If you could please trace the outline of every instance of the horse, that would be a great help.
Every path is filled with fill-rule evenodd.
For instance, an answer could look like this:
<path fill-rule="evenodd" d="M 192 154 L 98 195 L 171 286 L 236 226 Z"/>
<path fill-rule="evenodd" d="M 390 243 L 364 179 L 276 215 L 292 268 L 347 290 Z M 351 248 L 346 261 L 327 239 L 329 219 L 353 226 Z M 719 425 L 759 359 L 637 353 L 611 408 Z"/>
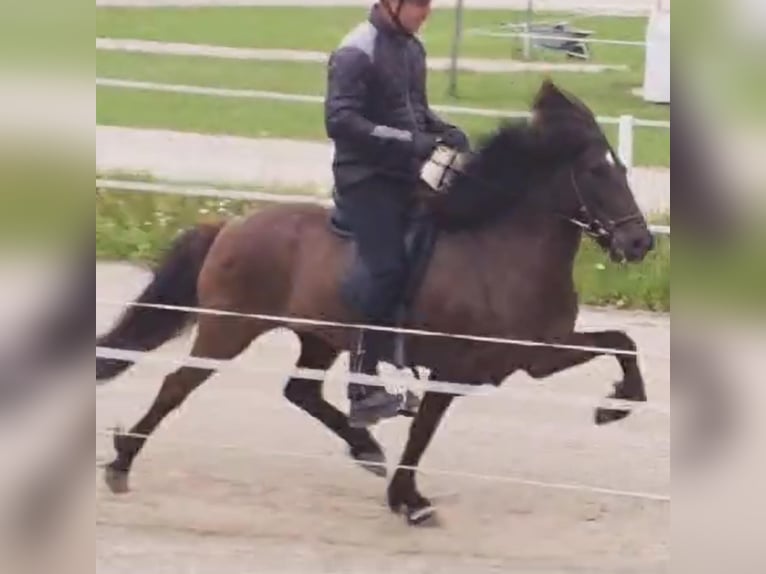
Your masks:
<path fill-rule="evenodd" d="M 443 192 L 427 199 L 428 213 L 439 230 L 426 271 L 411 304 L 406 326 L 420 330 L 551 343 L 558 346 L 503 345 L 447 336 L 408 338 L 408 361 L 430 370 L 430 379 L 457 383 L 498 385 L 518 371 L 540 380 L 605 354 L 615 355 L 624 375 L 608 396 L 635 402 L 647 401 L 643 377 L 637 364 L 636 344 L 624 331 L 575 332 L 579 301 L 573 279 L 574 260 L 584 236 L 593 237 L 615 262 L 640 262 L 653 247 L 653 238 L 632 194 L 625 170 L 590 110 L 582 101 L 545 79 L 533 100 L 529 120 L 501 120 L 495 130 L 484 138 Z M 354 320 L 354 314 L 342 296 L 340 286 L 354 260 L 353 240 L 344 239 L 331 231 L 332 211 L 315 204 L 279 204 L 260 209 L 244 217 L 200 224 L 179 234 L 135 304 L 127 308 L 110 331 L 97 339 L 97 345 L 136 351 L 150 351 L 179 334 L 196 320 L 198 329 L 191 353 L 193 357 L 229 361 L 244 351 L 255 338 L 276 327 L 288 327 L 301 341 L 297 368 L 327 370 L 354 342 L 354 334 L 342 326 Z M 426 391 L 412 422 L 404 451 L 386 491 L 390 510 L 402 513 L 410 524 L 419 524 L 436 516 L 436 509 L 416 487 L 416 469 L 455 393 Z M 106 467 L 106 482 L 115 493 L 127 490 L 129 471 L 147 436 L 216 370 L 185 365 L 166 377 L 151 407 L 129 433 L 114 434 L 115 459 Z M 283 395 L 346 442 L 350 456 L 358 462 L 386 462 L 383 451 L 367 428 L 351 428 L 346 415 L 324 399 L 321 381 L 293 377 L 287 381 Z M 98 357 L 97 380 L 107 381 L 132 366 L 131 360 Z M 595 408 L 596 424 L 618 421 L 631 413 L 625 405 Z M 284 318 L 278 321 L 241 317 L 235 313 Z M 324 322 L 290 322 L 291 318 L 320 319 Z M 232 314 L 196 313 L 194 309 L 216 310 Z M 185 312 L 167 308 L 181 305 Z"/>

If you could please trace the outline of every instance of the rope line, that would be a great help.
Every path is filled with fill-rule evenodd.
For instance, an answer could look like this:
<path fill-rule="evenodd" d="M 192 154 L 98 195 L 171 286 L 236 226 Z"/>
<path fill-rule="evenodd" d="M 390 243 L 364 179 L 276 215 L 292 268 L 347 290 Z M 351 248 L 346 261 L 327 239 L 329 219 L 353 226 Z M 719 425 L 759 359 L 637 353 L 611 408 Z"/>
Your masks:
<path fill-rule="evenodd" d="M 241 99 L 259 99 L 296 102 L 311 104 L 324 104 L 324 96 L 318 95 L 288 93 L 260 90 L 213 87 L 197 85 L 173 84 L 104 77 L 98 77 L 94 80 L 96 86 L 126 89 L 188 94 Z M 532 113 L 528 111 L 521 111 L 466 107 L 436 104 L 431 107 L 436 111 L 440 112 L 496 118 L 528 118 Z M 637 118 L 633 121 L 635 126 L 670 129 L 670 122 L 666 121 Z M 597 116 L 596 119 L 600 124 L 617 125 L 620 121 L 618 117 Z"/>
<path fill-rule="evenodd" d="M 549 482 L 510 476 L 480 473 L 447 469 L 438 469 L 405 465 L 393 465 L 389 467 L 386 463 L 369 462 L 365 461 L 364 465 L 372 467 L 379 466 L 394 470 L 410 470 L 424 474 L 481 480 L 540 487 L 559 490 L 589 492 L 595 494 L 662 502 L 670 502 L 670 496 L 658 493 L 617 489 L 576 483 L 554 482 Z M 231 450 L 247 450 L 248 453 L 263 456 L 329 461 L 335 464 L 355 464 L 348 459 L 330 455 L 326 455 L 269 449 L 251 449 L 233 445 L 202 443 L 191 441 L 171 441 L 173 444 Z M 112 437 L 117 434 L 124 436 L 147 440 L 150 435 L 112 430 L 99 430 L 96 435 Z"/>
<path fill-rule="evenodd" d="M 466 32 L 471 35 L 501 38 L 513 38 L 515 37 L 564 42 L 611 45 L 644 47 L 647 43 L 644 41 L 592 38 L 586 37 L 572 37 L 561 35 L 519 31 L 515 32 L 510 31 L 504 32 L 487 31 L 480 29 L 473 29 Z"/>
<path fill-rule="evenodd" d="M 119 302 L 101 299 L 96 299 L 96 304 L 111 306 L 126 306 L 135 307 L 228 317 L 247 318 L 282 324 L 291 324 L 322 327 L 335 327 L 347 329 L 391 332 L 409 335 L 455 339 L 467 341 L 537 348 L 550 348 L 564 350 L 572 350 L 597 353 L 603 355 L 638 357 L 639 353 L 635 351 L 604 347 L 576 345 L 519 339 L 458 334 L 407 328 L 401 328 L 355 323 L 346 323 L 323 320 L 265 314 L 245 313 L 206 308 L 134 302 Z"/>
<path fill-rule="evenodd" d="M 324 381 L 328 374 L 327 370 L 296 367 L 283 368 L 246 365 L 225 360 L 196 357 L 177 357 L 151 352 L 125 350 L 96 346 L 96 357 L 107 359 L 135 362 L 139 361 L 163 366 L 188 367 L 214 371 L 225 369 L 233 369 L 251 375 L 265 375 L 312 380 L 319 382 Z M 406 388 L 416 392 L 425 392 L 429 391 L 458 396 L 486 396 L 498 389 L 490 384 L 479 384 L 475 385 L 435 380 L 421 381 L 404 372 L 378 375 L 370 375 L 349 372 L 345 374 L 346 381 L 389 388 Z M 526 400 L 538 400 L 592 408 L 599 407 L 603 408 L 627 410 L 634 413 L 644 411 L 666 416 L 670 415 L 670 408 L 661 404 L 606 398 L 590 399 L 583 397 L 557 397 L 551 393 L 544 398 L 526 392 Z M 524 398 L 524 390 L 513 389 L 520 399 Z M 97 381 L 97 386 L 104 386 L 109 381 Z M 510 390 L 514 387 L 503 387 Z"/>

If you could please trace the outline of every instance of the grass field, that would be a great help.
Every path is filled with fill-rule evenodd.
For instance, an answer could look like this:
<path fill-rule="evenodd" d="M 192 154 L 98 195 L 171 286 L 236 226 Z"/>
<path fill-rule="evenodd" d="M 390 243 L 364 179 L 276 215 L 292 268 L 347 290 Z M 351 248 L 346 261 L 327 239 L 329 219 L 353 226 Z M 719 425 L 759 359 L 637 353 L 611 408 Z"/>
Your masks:
<path fill-rule="evenodd" d="M 182 230 L 207 219 L 219 219 L 241 214 L 268 205 L 250 202 L 160 194 L 145 194 L 100 190 L 96 197 L 96 257 L 102 260 L 127 260 L 144 263 L 156 262 L 175 236 Z M 766 267 L 760 263 L 766 259 L 766 242 L 761 229 L 749 234 L 743 234 L 728 243 L 719 245 L 692 243 L 676 237 L 675 266 L 673 283 L 674 295 L 683 302 L 686 312 L 695 308 L 739 313 L 752 318 L 766 312 Z M 658 236 L 657 248 L 639 265 L 615 265 L 591 240 L 584 240 L 576 261 L 575 279 L 582 303 L 592 305 L 607 305 L 630 309 L 640 309 L 668 312 L 671 306 L 670 251 L 670 237 Z M 659 216 L 651 220 L 662 225 L 670 222 L 668 216 Z M 286 193 L 307 193 L 300 190 L 282 190 Z"/>
<path fill-rule="evenodd" d="M 147 263 L 156 262 L 178 232 L 206 219 L 216 219 L 238 215 L 268 205 L 250 202 L 160 194 L 143 194 L 104 190 L 99 190 L 96 199 L 96 258 L 111 260 L 128 260 Z M 597 305 L 615 305 L 620 307 L 668 311 L 670 303 L 670 243 L 668 238 L 660 238 L 658 248 L 643 264 L 636 266 L 621 266 L 611 263 L 594 243 L 585 241 L 578 257 L 575 275 L 583 303 Z"/>
<path fill-rule="evenodd" d="M 202 9 L 97 9 L 97 36 L 191 42 L 235 46 L 304 49 L 330 51 L 349 28 L 364 17 L 364 10 L 353 8 L 206 8 Z M 144 92 L 111 88 L 98 88 L 97 122 L 101 124 L 162 128 L 261 137 L 326 138 L 320 105 Z M 325 67 L 321 64 L 239 61 L 211 58 L 96 52 L 97 76 L 171 83 L 232 88 L 247 88 L 322 96 L 324 91 Z M 614 116 L 625 113 L 648 119 L 669 120 L 669 108 L 650 105 L 630 93 L 641 84 L 643 71 L 643 50 L 631 47 L 598 46 L 593 61 L 628 65 L 630 70 L 588 74 L 557 73 L 549 75 L 563 87 L 582 97 L 599 115 Z M 529 102 L 545 75 L 537 73 L 509 74 L 460 73 L 460 99 L 447 96 L 448 74 L 441 72 L 429 73 L 429 96 L 433 103 L 515 110 L 528 110 Z M 636 130 L 635 159 L 637 165 L 669 166 L 669 130 L 645 128 Z M 575 25 L 595 30 L 602 37 L 641 39 L 646 22 L 639 18 L 577 18 Z M 447 56 L 453 26 L 451 12 L 436 11 L 424 35 L 431 56 Z M 466 34 L 463 54 L 472 57 L 506 58 L 512 55 L 509 41 Z M 507 12 L 467 11 L 465 29 L 518 19 L 521 15 Z M 492 119 L 453 114 L 447 117 L 463 126 L 474 137 L 491 130 L 496 121 Z M 606 130 L 614 142 L 615 128 Z M 548 59 L 560 59 L 559 54 L 549 54 Z"/>
<path fill-rule="evenodd" d="M 203 43 L 237 47 L 282 48 L 324 51 L 331 51 L 351 27 L 366 18 L 367 10 L 362 7 L 227 7 L 126 9 L 101 7 L 96 9 L 96 36 L 101 37 L 146 39 L 173 42 Z M 486 28 L 496 30 L 505 22 L 523 22 L 526 13 L 508 10 L 466 10 L 464 14 L 465 36 L 461 54 L 467 57 L 494 58 L 518 57 L 520 44 L 509 39 L 491 38 L 470 33 L 471 29 Z M 561 13 L 546 13 L 542 18 L 555 21 L 567 20 L 574 26 L 594 31 L 596 37 L 641 41 L 645 37 L 646 18 L 585 16 Z M 449 56 L 454 26 L 453 10 L 434 10 L 421 36 L 431 56 Z M 602 63 L 630 63 L 636 70 L 643 60 L 643 50 L 627 46 L 600 46 L 594 49 L 594 61 Z M 545 52 L 546 59 L 562 59 L 557 53 Z"/>
<path fill-rule="evenodd" d="M 261 137 L 265 136 L 322 139 L 325 135 L 321 104 L 309 104 L 222 98 L 207 96 L 157 93 L 99 87 L 98 92 L 97 122 L 101 124 L 160 128 Z M 325 68 L 320 64 L 224 60 L 216 58 L 98 52 L 96 60 L 97 76 L 102 77 L 237 89 L 252 89 L 323 96 L 325 88 Z M 460 73 L 461 98 L 457 100 L 446 95 L 448 75 L 442 72 L 431 72 L 428 77 L 430 98 L 433 104 L 458 104 L 464 106 L 525 111 L 546 75 L 537 73 L 527 73 L 515 75 Z M 598 115 L 613 116 L 625 113 L 648 119 L 668 119 L 667 109 L 650 106 L 632 95 L 624 73 L 607 71 L 597 78 L 564 72 L 547 75 L 560 85 L 583 98 Z M 636 129 L 635 160 L 637 165 L 669 166 L 669 130 L 652 128 Z M 497 119 L 449 113 L 448 117 L 476 136 L 492 129 Z M 615 143 L 616 129 L 609 125 L 605 130 Z"/>
<path fill-rule="evenodd" d="M 321 108 L 319 104 L 224 98 L 183 94 L 163 93 L 100 87 L 98 91 L 97 124 L 106 125 L 169 129 L 204 133 L 236 135 L 247 137 L 272 137 L 321 140 L 326 138 Z M 669 167 L 669 131 L 650 128 L 637 128 L 635 132 L 635 164 Z M 490 131 L 496 126 L 497 119 L 451 114 L 443 114 L 445 118 L 457 123 L 474 138 Z M 604 131 L 615 146 L 617 139 L 616 126 L 605 126 Z"/>

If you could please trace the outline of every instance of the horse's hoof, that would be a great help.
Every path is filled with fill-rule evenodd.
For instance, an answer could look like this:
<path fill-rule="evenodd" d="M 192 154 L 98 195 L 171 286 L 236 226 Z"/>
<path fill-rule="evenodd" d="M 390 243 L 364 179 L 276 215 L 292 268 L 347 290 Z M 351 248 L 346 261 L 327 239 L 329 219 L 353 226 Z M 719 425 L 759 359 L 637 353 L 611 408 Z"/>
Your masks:
<path fill-rule="evenodd" d="M 385 478 L 387 477 L 386 459 L 384 453 L 378 450 L 374 450 L 359 453 L 349 452 L 350 456 L 355 460 L 360 467 L 378 477 Z"/>
<path fill-rule="evenodd" d="M 129 473 L 125 471 L 117 470 L 111 467 L 106 467 L 104 471 L 104 481 L 113 494 L 124 494 L 129 492 Z"/>
<path fill-rule="evenodd" d="M 416 506 L 410 506 L 402 502 L 395 502 L 389 499 L 389 507 L 392 512 L 396 514 L 404 514 L 409 526 L 424 526 L 435 525 L 438 523 L 436 509 L 430 502 L 425 499 Z"/>
<path fill-rule="evenodd" d="M 411 526 L 417 526 L 436 525 L 437 519 L 436 508 L 429 504 L 423 507 L 412 509 L 408 509 L 406 515 L 407 523 Z"/>
<path fill-rule="evenodd" d="M 627 417 L 631 412 L 630 410 L 622 409 L 615 409 L 600 407 L 595 409 L 594 417 L 596 425 L 602 425 L 621 420 Z"/>

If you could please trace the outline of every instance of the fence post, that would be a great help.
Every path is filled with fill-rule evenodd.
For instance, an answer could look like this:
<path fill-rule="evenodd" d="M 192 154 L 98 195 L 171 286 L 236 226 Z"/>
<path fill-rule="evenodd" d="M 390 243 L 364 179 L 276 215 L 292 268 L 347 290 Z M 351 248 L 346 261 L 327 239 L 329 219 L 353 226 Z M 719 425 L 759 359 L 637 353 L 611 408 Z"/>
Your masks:
<path fill-rule="evenodd" d="M 533 4 L 534 0 L 528 0 L 526 15 L 526 21 L 524 27 L 525 34 L 522 39 L 523 41 L 523 57 L 526 62 L 532 59 L 532 39 L 530 35 L 532 31 L 534 9 Z"/>
<path fill-rule="evenodd" d="M 618 145 L 618 153 L 622 161 L 630 173 L 633 167 L 634 129 L 635 118 L 630 115 L 621 115 L 619 118 Z"/>
<path fill-rule="evenodd" d="M 459 52 L 462 39 L 463 17 L 463 0 L 458 0 L 455 11 L 455 26 L 451 50 L 448 90 L 448 95 L 454 98 L 458 97 L 457 87 L 458 65 Z"/>

